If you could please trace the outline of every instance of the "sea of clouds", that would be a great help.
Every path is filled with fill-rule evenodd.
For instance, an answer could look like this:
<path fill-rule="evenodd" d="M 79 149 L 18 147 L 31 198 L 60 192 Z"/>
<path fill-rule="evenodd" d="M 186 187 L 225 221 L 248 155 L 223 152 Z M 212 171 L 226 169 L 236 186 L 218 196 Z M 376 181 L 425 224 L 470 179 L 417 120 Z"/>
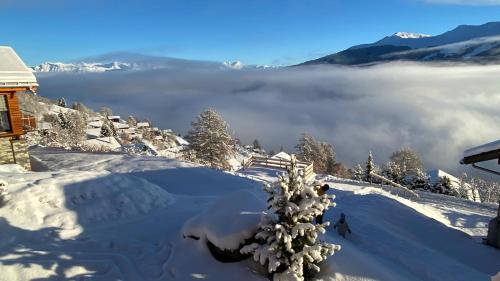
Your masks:
<path fill-rule="evenodd" d="M 459 161 L 464 149 L 500 138 L 500 66 L 456 65 L 438 65 L 411 63 L 391 63 L 365 67 L 325 66 L 238 70 L 181 68 L 148 71 L 112 72 L 96 74 L 38 74 L 40 85 L 40 95 L 55 99 L 64 96 L 69 103 L 79 101 L 95 109 L 106 105 L 125 118 L 130 114 L 150 119 L 160 128 L 170 128 L 183 134 L 187 132 L 194 117 L 205 108 L 214 107 L 227 120 L 236 136 L 247 144 L 257 137 L 265 148 L 277 150 L 281 145 L 291 152 L 302 132 L 307 132 L 334 145 L 339 160 L 349 165 L 364 162 L 370 149 L 378 163 L 383 164 L 393 151 L 404 146 L 409 146 L 421 153 L 427 168 L 439 168 L 454 172 L 460 169 Z"/>

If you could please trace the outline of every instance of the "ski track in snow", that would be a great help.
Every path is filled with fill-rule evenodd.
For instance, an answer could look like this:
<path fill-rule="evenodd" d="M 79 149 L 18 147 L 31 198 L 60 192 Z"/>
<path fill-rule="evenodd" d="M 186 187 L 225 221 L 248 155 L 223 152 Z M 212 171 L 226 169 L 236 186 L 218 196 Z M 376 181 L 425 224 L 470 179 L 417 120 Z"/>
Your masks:
<path fill-rule="evenodd" d="M 9 181 L 7 206 L 0 208 L 0 231 L 4 239 L 0 240 L 0 281 L 33 280 L 128 280 L 132 281 L 179 280 L 265 280 L 250 261 L 234 264 L 222 264 L 212 258 L 205 245 L 195 240 L 182 238 L 181 230 L 185 222 L 209 208 L 214 200 L 234 191 L 245 189 L 263 200 L 265 195 L 261 190 L 262 183 L 274 181 L 281 171 L 258 168 L 237 172 L 235 176 L 175 160 L 152 157 L 132 157 L 121 154 L 91 154 L 38 148 L 31 152 L 44 171 L 34 173 L 28 172 L 0 171 L 0 177 Z M 328 177 L 317 177 L 331 185 L 337 206 L 327 212 L 325 219 L 334 222 L 341 212 L 345 212 L 353 233 L 346 239 L 340 238 L 331 226 L 322 239 L 342 245 L 342 249 L 326 262 L 317 280 L 411 280 L 462 281 L 488 280 L 496 266 L 500 271 L 500 252 L 478 243 L 485 233 L 487 220 L 495 215 L 495 205 L 476 203 L 434 194 L 422 193 L 419 203 L 399 198 L 368 184 Z"/>

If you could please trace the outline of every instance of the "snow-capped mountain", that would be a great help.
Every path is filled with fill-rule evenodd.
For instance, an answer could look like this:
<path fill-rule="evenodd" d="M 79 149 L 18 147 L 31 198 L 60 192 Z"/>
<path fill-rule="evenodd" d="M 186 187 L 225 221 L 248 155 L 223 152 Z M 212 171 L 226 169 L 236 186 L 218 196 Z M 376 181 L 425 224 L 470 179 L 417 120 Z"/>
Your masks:
<path fill-rule="evenodd" d="M 231 70 L 254 69 L 262 69 L 273 68 L 273 66 L 262 65 L 247 65 L 238 60 L 234 61 L 217 62 L 190 60 L 156 56 L 152 56 L 130 53 L 120 52 L 81 59 L 74 62 L 65 63 L 61 62 L 46 62 L 36 66 L 32 67 L 33 71 L 41 73 L 48 72 L 66 72 L 83 73 L 94 72 L 99 73 L 111 71 L 138 71 L 164 69 L 202 70 Z"/>
<path fill-rule="evenodd" d="M 50 62 L 46 62 L 32 68 L 36 72 L 102 72 L 120 70 L 129 70 L 133 68 L 133 65 L 129 63 L 112 62 L 110 63 L 88 63 L 84 62 L 74 63 Z"/>
<path fill-rule="evenodd" d="M 469 25 L 462 25 L 452 30 L 436 36 L 403 32 L 399 32 L 373 43 L 354 46 L 346 50 L 311 61 L 306 62 L 303 64 L 342 64 L 351 65 L 371 63 L 382 61 L 404 60 L 417 61 L 455 61 L 466 62 L 495 63 L 500 62 L 500 22 L 491 22 L 486 24 L 477 26 Z"/>
<path fill-rule="evenodd" d="M 405 39 L 413 38 L 414 39 L 424 38 L 428 37 L 432 37 L 432 35 L 422 34 L 415 33 L 403 32 L 398 32 L 394 34 L 390 37 L 397 37 Z"/>

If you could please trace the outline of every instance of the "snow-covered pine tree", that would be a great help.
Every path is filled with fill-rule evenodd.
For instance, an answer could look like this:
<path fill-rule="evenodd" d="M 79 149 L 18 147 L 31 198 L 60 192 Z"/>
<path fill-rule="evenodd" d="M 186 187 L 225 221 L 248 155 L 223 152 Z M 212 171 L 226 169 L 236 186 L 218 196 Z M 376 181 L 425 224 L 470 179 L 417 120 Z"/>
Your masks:
<path fill-rule="evenodd" d="M 137 125 L 137 121 L 135 117 L 131 115 L 128 118 L 127 122 L 130 127 L 136 127 Z"/>
<path fill-rule="evenodd" d="M 468 178 L 468 175 L 464 172 L 459 178 L 459 183 L 458 192 L 460 197 L 463 198 L 469 199 L 469 190 L 472 189 L 467 182 Z"/>
<path fill-rule="evenodd" d="M 259 139 L 255 139 L 253 142 L 253 149 L 256 150 L 261 150 L 262 148 L 259 141 L 257 140 Z"/>
<path fill-rule="evenodd" d="M 364 178 L 365 172 L 363 168 L 362 168 L 360 164 L 358 164 L 354 167 L 353 178 L 355 180 L 362 181 Z"/>
<path fill-rule="evenodd" d="M 58 105 L 58 106 L 66 108 L 67 106 L 66 102 L 64 97 L 60 97 L 62 98 L 59 98 L 57 103 Z"/>
<path fill-rule="evenodd" d="M 388 161 L 384 166 L 382 170 L 382 175 L 388 179 L 392 181 L 400 184 L 404 177 L 399 165 L 392 161 Z"/>
<path fill-rule="evenodd" d="M 427 173 L 420 169 L 416 169 L 415 171 L 415 175 L 411 176 L 411 181 L 409 185 L 410 189 L 427 190 L 427 191 L 431 189 L 431 186 L 429 177 Z"/>
<path fill-rule="evenodd" d="M 312 162 L 318 159 L 318 149 L 316 140 L 309 134 L 307 133 L 303 133 L 301 138 L 300 138 L 298 143 L 296 146 L 297 156 L 298 156 L 300 160 L 307 162 Z M 315 163 L 316 166 L 319 163 Z"/>
<path fill-rule="evenodd" d="M 323 164 L 323 173 L 333 175 L 335 171 L 336 160 L 335 157 L 335 151 L 332 145 L 328 143 L 324 142 L 319 143 L 319 145 L 320 149 L 319 154 L 320 160 Z"/>
<path fill-rule="evenodd" d="M 368 158 L 366 162 L 365 167 L 364 180 L 368 182 L 372 182 L 372 178 L 371 173 L 373 173 L 375 169 L 375 166 L 373 162 L 373 156 L 371 151 L 370 150 Z"/>
<path fill-rule="evenodd" d="M 110 126 L 110 122 L 108 122 L 104 121 L 101 127 L 101 129 L 100 133 L 101 137 L 112 137 L 113 135 L 113 134 L 112 130 Z"/>
<path fill-rule="evenodd" d="M 451 179 L 445 176 L 441 178 L 440 179 L 433 187 L 433 192 L 447 195 L 456 196 L 458 197 L 459 195 L 457 191 L 452 187 Z"/>
<path fill-rule="evenodd" d="M 241 252 L 245 254 L 253 254 L 254 260 L 259 262 L 263 265 L 267 265 L 268 272 L 273 275 L 273 281 L 298 281 L 303 280 L 306 273 L 310 271 L 321 271 L 317 264 L 339 250 L 341 246 L 319 241 L 318 235 L 325 232 L 325 227 L 329 226 L 329 221 L 322 224 L 313 224 L 314 218 L 330 207 L 336 206 L 333 202 L 334 196 L 327 195 L 319 196 L 312 186 L 307 185 L 303 177 L 303 172 L 298 169 L 296 162 L 296 157 L 292 154 L 290 167 L 287 174 L 279 176 L 279 185 L 266 185 L 265 190 L 269 195 L 268 206 L 273 213 L 265 216 L 261 222 L 259 232 L 254 236 L 259 243 L 253 243 L 242 248 Z"/>
<path fill-rule="evenodd" d="M 229 126 L 214 109 L 208 109 L 201 113 L 192 124 L 192 128 L 189 132 L 186 138 L 189 143 L 189 148 L 193 153 L 196 159 L 202 163 L 208 165 L 213 168 L 229 170 L 231 167 L 227 159 L 236 153 L 235 141 L 229 131 Z"/>

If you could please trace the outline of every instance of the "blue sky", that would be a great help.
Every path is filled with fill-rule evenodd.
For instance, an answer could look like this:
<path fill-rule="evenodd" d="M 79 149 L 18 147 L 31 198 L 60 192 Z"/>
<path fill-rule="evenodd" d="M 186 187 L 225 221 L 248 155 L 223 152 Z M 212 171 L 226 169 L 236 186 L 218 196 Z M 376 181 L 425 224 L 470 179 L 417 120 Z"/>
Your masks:
<path fill-rule="evenodd" d="M 478 24 L 500 20 L 500 1 L 494 0 L 295 0 L 181 0 L 177 1 L 159 0 L 0 0 L 0 45 L 12 45 L 29 65 L 33 65 L 45 61 L 65 61 L 117 51 L 126 51 L 182 58 L 219 61 L 238 59 L 249 64 L 293 64 L 341 50 L 356 44 L 372 42 L 398 31 L 418 32 L 435 35 L 449 30 L 461 24 Z"/>

